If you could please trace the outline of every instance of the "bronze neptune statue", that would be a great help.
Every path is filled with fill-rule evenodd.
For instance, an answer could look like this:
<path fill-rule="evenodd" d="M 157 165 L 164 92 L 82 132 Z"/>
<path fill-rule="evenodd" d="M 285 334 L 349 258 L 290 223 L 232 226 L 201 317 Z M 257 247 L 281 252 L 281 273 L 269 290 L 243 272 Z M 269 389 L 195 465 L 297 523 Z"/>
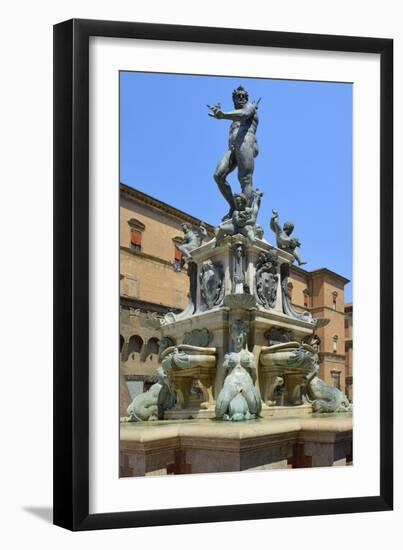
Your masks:
<path fill-rule="evenodd" d="M 228 148 L 219 162 L 214 173 L 214 178 L 223 196 L 228 203 L 230 208 L 224 219 L 231 219 L 235 209 L 234 196 L 230 186 L 226 179 L 229 174 L 237 167 L 239 180 L 243 194 L 246 198 L 249 207 L 253 201 L 253 188 L 252 177 L 254 169 L 254 160 L 258 153 L 258 146 L 256 138 L 256 132 L 258 124 L 258 117 L 257 112 L 259 100 L 255 102 L 248 102 L 248 92 L 240 86 L 233 91 L 232 97 L 235 109 L 228 112 L 222 111 L 220 103 L 207 107 L 212 111 L 209 116 L 219 119 L 231 120 Z"/>

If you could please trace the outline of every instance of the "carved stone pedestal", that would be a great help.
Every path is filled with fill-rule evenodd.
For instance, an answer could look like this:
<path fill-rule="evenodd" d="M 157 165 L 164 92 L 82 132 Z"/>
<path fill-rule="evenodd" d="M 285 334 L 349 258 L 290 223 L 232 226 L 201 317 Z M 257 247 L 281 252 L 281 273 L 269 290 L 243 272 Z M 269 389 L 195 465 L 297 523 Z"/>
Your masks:
<path fill-rule="evenodd" d="M 247 327 L 243 348 L 253 354 L 256 367 L 254 384 L 266 406 L 298 406 L 302 404 L 300 388 L 302 377 L 309 371 L 304 365 L 292 364 L 292 357 L 302 345 L 303 350 L 313 352 L 312 348 L 301 342 L 313 334 L 315 322 L 309 312 L 295 313 L 288 307 L 286 315 L 285 310 L 284 277 L 293 259 L 290 254 L 258 239 L 252 244 L 240 234 L 224 238 L 218 247 L 214 239 L 192 250 L 193 277 L 191 282 L 194 307 L 178 315 L 167 314 L 161 322 L 162 337 L 169 341 L 170 349 L 186 350 L 186 345 L 197 346 L 199 350 L 215 349 L 216 362 L 213 367 L 206 370 L 207 363 L 196 363 L 191 356 L 189 365 L 167 371 L 171 386 L 177 391 L 177 408 L 165 412 L 165 418 L 187 418 L 214 417 L 215 403 L 231 370 L 225 367 L 225 357 L 235 350 L 231 328 L 240 323 Z M 286 339 L 285 343 L 270 347 L 272 330 Z M 280 398 L 276 390 L 280 384 L 284 385 Z M 161 355 L 162 359 L 167 354 L 166 350 Z M 193 369 L 201 365 L 205 368 Z M 200 400 L 195 394 L 200 392 Z M 285 417 L 289 414 L 284 408 Z"/>

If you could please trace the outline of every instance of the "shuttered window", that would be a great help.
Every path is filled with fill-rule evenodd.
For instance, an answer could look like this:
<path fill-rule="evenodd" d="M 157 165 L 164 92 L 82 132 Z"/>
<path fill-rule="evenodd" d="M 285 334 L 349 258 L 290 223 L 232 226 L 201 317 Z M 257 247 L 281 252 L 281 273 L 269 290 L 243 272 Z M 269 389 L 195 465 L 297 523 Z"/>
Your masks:
<path fill-rule="evenodd" d="M 142 232 L 134 229 L 132 229 L 131 232 L 131 246 L 132 250 L 137 251 L 141 251 L 141 246 Z"/>

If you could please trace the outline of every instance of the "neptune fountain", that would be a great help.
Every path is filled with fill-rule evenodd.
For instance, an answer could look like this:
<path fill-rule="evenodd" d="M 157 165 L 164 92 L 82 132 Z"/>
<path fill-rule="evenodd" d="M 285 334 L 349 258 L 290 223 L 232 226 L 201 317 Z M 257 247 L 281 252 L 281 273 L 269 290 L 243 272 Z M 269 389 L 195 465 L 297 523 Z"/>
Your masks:
<path fill-rule="evenodd" d="M 241 86 L 233 91 L 234 110 L 223 111 L 220 104 L 208 106 L 213 119 L 230 121 L 229 144 L 214 173 L 214 179 L 230 209 L 215 229 L 215 235 L 210 239 L 203 225 L 198 228 L 184 227 L 184 241 L 177 245 L 187 266 L 189 279 L 189 304 L 180 314 L 150 315 L 147 323 L 161 331 L 160 364 L 158 368 L 158 382 L 146 393 L 136 397 L 128 408 L 128 415 L 123 421 L 162 425 L 166 422 L 203 421 L 199 428 L 205 433 L 213 421 L 241 425 L 265 421 L 270 432 L 270 422 L 283 418 L 304 418 L 352 413 L 347 397 L 339 389 L 329 386 L 318 377 L 319 362 L 315 329 L 328 323 L 328 319 L 316 318 L 308 311 L 297 311 L 291 303 L 288 290 L 288 279 L 293 262 L 303 265 L 299 239 L 291 235 L 294 227 L 291 221 L 280 226 L 278 212 L 273 208 L 269 225 L 275 238 L 275 246 L 263 238 L 263 228 L 256 222 L 264 194 L 253 186 L 254 161 L 258 153 L 257 134 L 259 102 L 250 102 L 247 91 Z M 233 193 L 226 177 L 237 168 L 241 192 Z"/>

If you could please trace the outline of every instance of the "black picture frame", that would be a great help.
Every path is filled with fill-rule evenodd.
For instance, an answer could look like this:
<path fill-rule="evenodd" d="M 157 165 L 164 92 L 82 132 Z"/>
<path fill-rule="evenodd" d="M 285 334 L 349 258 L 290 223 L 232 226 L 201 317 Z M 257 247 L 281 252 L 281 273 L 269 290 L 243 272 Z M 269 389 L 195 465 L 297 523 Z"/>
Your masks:
<path fill-rule="evenodd" d="M 335 36 L 249 30 L 73 19 L 54 26 L 54 524 L 72 530 L 83 530 L 242 520 L 392 510 L 393 504 L 393 246 L 392 237 L 393 231 L 393 39 Z M 380 494 L 367 497 L 219 506 L 94 514 L 89 513 L 89 254 L 89 41 L 93 36 L 221 44 L 351 52 L 376 53 L 381 57 L 380 94 L 381 99 L 380 152 L 381 264 L 380 358 L 381 362 L 380 391 Z"/>

